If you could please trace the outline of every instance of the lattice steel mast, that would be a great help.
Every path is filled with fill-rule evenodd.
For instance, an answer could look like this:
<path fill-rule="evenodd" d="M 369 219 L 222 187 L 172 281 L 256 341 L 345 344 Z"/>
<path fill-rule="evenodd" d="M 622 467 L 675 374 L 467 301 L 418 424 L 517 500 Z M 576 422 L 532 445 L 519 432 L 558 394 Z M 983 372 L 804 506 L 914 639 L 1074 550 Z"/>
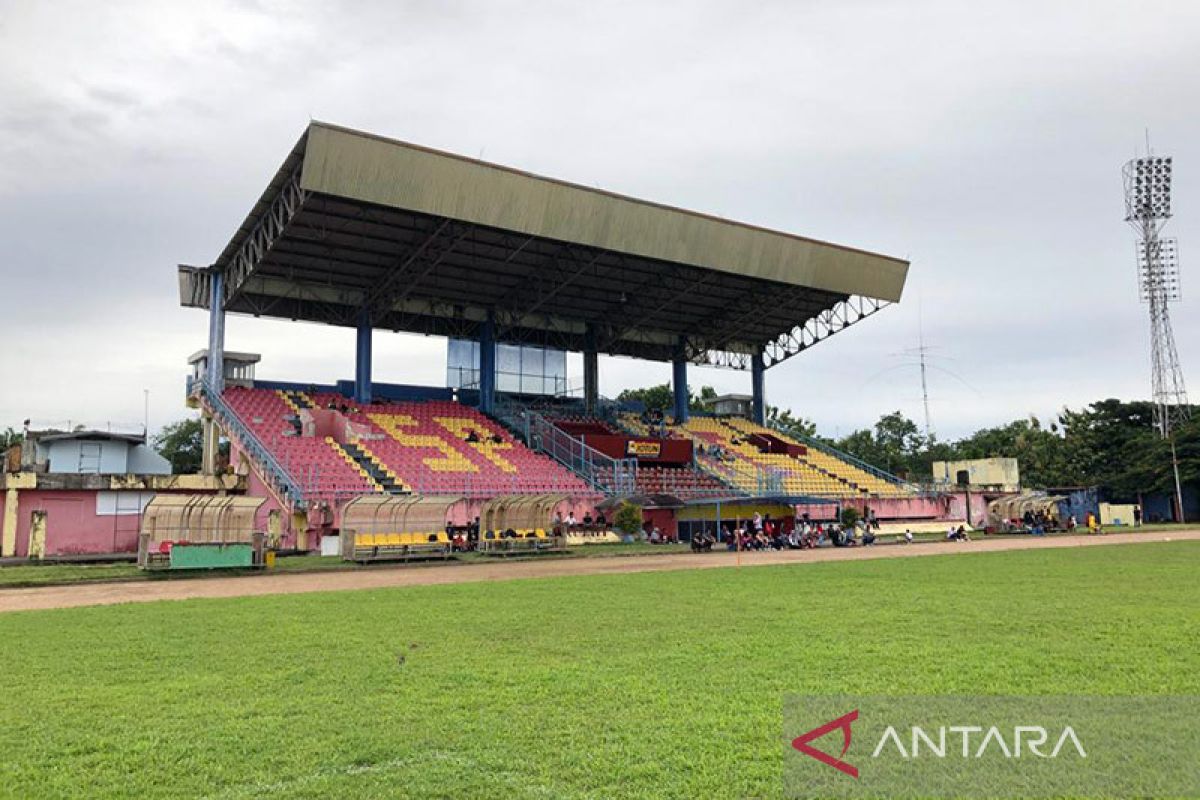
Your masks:
<path fill-rule="evenodd" d="M 1126 163 L 1123 169 L 1126 204 L 1126 220 L 1138 234 L 1137 252 L 1140 298 L 1149 307 L 1151 334 L 1152 397 L 1154 404 L 1154 425 L 1162 437 L 1171 438 L 1172 430 L 1188 419 L 1190 411 L 1169 314 L 1169 303 L 1180 300 L 1177 240 L 1159 235 L 1171 215 L 1172 158 L 1149 155 Z"/>
<path fill-rule="evenodd" d="M 1152 155 L 1147 136 L 1147 156 L 1128 161 L 1123 168 L 1126 205 L 1126 220 L 1138 234 L 1137 252 L 1140 297 L 1149 307 L 1151 327 L 1152 398 L 1154 405 L 1154 424 L 1160 435 L 1170 443 L 1176 499 L 1176 520 L 1184 522 L 1182 489 L 1173 432 L 1175 428 L 1188 420 L 1190 411 L 1169 314 L 1169 303 L 1180 300 L 1178 249 L 1176 239 L 1159 236 L 1171 214 L 1172 158 Z"/>

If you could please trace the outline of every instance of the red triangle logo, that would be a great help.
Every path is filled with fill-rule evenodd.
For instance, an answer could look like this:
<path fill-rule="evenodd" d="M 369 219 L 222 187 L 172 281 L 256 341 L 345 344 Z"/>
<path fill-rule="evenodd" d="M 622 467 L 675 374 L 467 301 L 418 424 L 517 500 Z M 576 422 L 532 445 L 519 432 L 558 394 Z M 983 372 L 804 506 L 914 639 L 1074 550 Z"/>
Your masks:
<path fill-rule="evenodd" d="M 856 779 L 859 775 L 858 768 L 842 760 L 850 746 L 852 737 L 851 724 L 858 719 L 859 711 L 856 709 L 849 713 L 811 730 L 794 739 L 791 744 L 793 748 Z M 839 756 L 835 757 L 813 747 L 809 743 L 824 736 L 829 733 L 839 729 L 843 732 L 843 746 Z"/>

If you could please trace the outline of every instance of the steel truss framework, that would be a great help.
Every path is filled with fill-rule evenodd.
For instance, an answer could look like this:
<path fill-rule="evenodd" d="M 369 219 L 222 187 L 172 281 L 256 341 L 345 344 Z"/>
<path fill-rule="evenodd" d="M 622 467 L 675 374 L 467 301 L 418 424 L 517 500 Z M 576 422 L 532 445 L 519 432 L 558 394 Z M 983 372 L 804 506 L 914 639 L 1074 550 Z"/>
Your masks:
<path fill-rule="evenodd" d="M 1151 331 L 1151 376 L 1155 427 L 1163 438 L 1171 438 L 1172 430 L 1189 419 L 1190 409 L 1170 318 L 1169 303 L 1180 299 L 1178 273 L 1177 246 L 1175 239 L 1162 237 L 1161 232 L 1170 216 L 1171 158 L 1149 156 L 1129 161 L 1123 169 L 1126 198 L 1126 220 L 1138 234 L 1137 255 L 1140 298 L 1148 305 Z"/>
<path fill-rule="evenodd" d="M 769 368 L 879 311 L 887 302 L 556 240 L 306 190 L 302 185 L 303 140 L 286 162 L 229 245 L 211 268 L 180 266 L 180 300 L 184 306 L 208 308 L 211 272 L 224 272 L 224 311 L 355 327 L 366 313 L 374 328 L 477 339 L 486 320 L 494 319 L 496 341 L 666 361 L 682 358 L 694 364 L 749 370 L 757 354 Z"/>

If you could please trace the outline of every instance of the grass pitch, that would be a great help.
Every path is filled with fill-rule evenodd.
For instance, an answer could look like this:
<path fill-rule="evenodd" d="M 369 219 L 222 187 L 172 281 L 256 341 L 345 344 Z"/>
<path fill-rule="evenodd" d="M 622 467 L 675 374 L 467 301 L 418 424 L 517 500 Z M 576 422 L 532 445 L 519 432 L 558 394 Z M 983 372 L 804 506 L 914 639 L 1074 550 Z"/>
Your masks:
<path fill-rule="evenodd" d="M 889 560 L 468 584 L 336 593 L 159 603 L 0 615 L 0 796 L 275 797 L 771 797 L 781 794 L 781 698 L 785 692 L 1200 694 L 1199 543 L 1181 542 Z"/>

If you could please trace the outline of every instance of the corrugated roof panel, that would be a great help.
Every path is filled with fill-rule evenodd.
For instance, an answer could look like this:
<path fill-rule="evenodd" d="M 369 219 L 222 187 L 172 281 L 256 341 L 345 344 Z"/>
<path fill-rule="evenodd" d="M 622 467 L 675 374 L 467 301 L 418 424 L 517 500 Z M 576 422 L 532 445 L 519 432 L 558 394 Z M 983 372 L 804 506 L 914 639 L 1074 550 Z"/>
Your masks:
<path fill-rule="evenodd" d="M 320 123 L 313 123 L 308 130 L 301 184 L 307 190 L 548 238 L 757 278 L 893 302 L 900 300 L 909 264 L 903 260 L 681 210 Z"/>

